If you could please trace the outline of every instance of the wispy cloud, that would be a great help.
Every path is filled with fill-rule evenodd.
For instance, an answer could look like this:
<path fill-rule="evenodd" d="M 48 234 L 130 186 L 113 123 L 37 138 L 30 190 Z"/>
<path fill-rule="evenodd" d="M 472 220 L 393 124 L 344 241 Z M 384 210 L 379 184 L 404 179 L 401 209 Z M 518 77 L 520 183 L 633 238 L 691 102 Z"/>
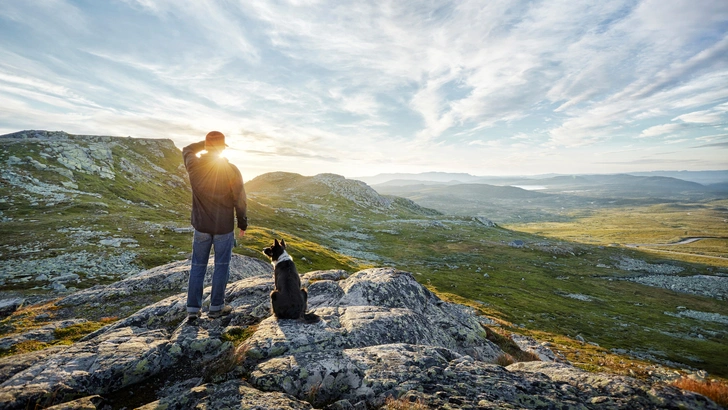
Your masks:
<path fill-rule="evenodd" d="M 677 123 L 670 123 L 661 125 L 653 126 L 642 131 L 639 137 L 652 137 L 659 136 L 672 133 L 680 130 L 684 128 L 683 124 Z"/>
<path fill-rule="evenodd" d="M 179 2 L 168 0 L 129 0 L 80 4 L 66 0 L 37 2 L 0 2 L 0 130 L 14 131 L 20 128 L 63 128 L 71 132 L 170 137 L 181 146 L 198 139 L 212 128 L 225 132 L 254 173 L 294 158 L 302 173 L 329 171 L 359 176 L 383 166 L 421 172 L 433 168 L 479 173 L 495 172 L 500 167 L 532 167 L 548 173 L 571 164 L 583 170 L 636 141 L 634 149 L 659 153 L 668 141 L 672 150 L 693 147 L 699 138 L 724 132 L 728 118 L 728 3 L 724 1 L 652 0 L 567 1 L 477 0 L 430 2 L 417 0 L 346 3 L 324 0 L 309 1 Z M 600 164 L 641 167 L 649 163 L 609 161 Z M 720 160 L 706 157 L 711 166 Z"/>
<path fill-rule="evenodd" d="M 724 142 L 715 143 L 709 144 L 705 144 L 692 147 L 690 148 L 717 148 L 728 149 L 728 140 Z"/>

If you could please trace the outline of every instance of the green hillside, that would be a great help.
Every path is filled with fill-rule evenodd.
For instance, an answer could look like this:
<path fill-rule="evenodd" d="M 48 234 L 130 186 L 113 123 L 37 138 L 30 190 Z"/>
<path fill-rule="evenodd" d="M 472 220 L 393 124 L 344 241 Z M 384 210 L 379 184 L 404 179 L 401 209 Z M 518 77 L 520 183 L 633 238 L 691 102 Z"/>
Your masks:
<path fill-rule="evenodd" d="M 728 319 L 728 305 L 725 301 L 648 286 L 622 279 L 645 275 L 645 271 L 620 269 L 635 260 L 646 266 L 677 271 L 679 276 L 715 275 L 715 266 L 683 263 L 634 250 L 567 242 L 486 225 L 470 217 L 437 215 L 410 207 L 387 209 L 375 206 L 366 206 L 353 194 L 346 198 L 318 182 L 316 177 L 277 173 L 264 175 L 248 183 L 247 188 L 255 209 L 266 209 L 259 214 L 251 213 L 255 225 L 276 228 L 253 231 L 249 239 L 256 245 L 244 249 L 252 254 L 273 235 L 285 238 L 293 250 L 306 258 L 297 262 L 306 266 L 317 251 L 307 249 L 310 242 L 352 257 L 348 263 L 363 265 L 390 265 L 416 273 L 418 281 L 430 285 L 436 292 L 467 300 L 478 309 L 502 320 L 511 329 L 554 341 L 563 336 L 580 337 L 599 346 L 598 350 L 605 354 L 605 348 L 638 356 L 707 370 L 711 373 L 728 376 L 728 349 L 724 319 Z M 682 315 L 684 311 L 717 314 L 718 321 L 708 321 Z M 599 364 L 583 356 L 585 368 L 600 368 Z M 340 182 L 350 184 L 355 182 L 338 177 Z M 370 195 L 364 185 L 360 195 Z"/>
<path fill-rule="evenodd" d="M 3 265 L 0 281 L 0 290 L 20 290 L 34 288 L 38 292 L 51 289 L 55 277 L 70 278 L 60 282 L 65 287 L 81 288 L 112 281 L 147 268 L 185 257 L 189 251 L 189 230 L 190 192 L 180 153 L 171 140 L 69 135 L 62 132 L 26 131 L 0 137 L 0 216 L 0 259 Z"/>

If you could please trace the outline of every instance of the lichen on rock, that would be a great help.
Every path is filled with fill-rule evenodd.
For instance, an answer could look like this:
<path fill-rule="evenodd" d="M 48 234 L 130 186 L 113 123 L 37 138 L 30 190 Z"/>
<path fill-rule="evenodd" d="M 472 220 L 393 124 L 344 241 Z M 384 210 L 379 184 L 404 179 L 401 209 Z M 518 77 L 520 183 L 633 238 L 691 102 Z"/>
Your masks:
<path fill-rule="evenodd" d="M 159 380 L 161 384 L 153 386 L 155 398 L 138 406 L 143 409 L 232 408 L 380 408 L 389 397 L 417 400 L 432 408 L 470 409 L 475 408 L 720 408 L 705 397 L 663 385 L 654 385 L 628 377 L 589 373 L 565 363 L 546 361 L 519 363 L 504 367 L 492 363 L 503 351 L 486 338 L 486 331 L 472 309 L 445 302 L 417 282 L 411 274 L 391 268 L 366 269 L 350 275 L 342 271 L 315 271 L 301 277 L 309 293 L 309 309 L 322 318 L 317 324 L 307 324 L 294 320 L 277 320 L 271 316 L 269 296 L 274 284 L 270 265 L 236 255 L 235 280 L 229 284 L 225 302 L 233 307 L 232 315 L 215 320 L 204 316 L 193 323 L 186 321 L 185 292 L 175 294 L 91 334 L 69 348 L 50 352 L 37 360 L 26 357 L 22 360 L 0 359 L 0 369 L 15 372 L 0 385 L 0 401 L 9 409 L 22 409 L 41 402 L 44 406 L 77 400 L 68 406 L 105 406 L 110 395 L 133 390 L 142 383 Z M 173 289 L 183 282 L 185 266 L 178 262 L 144 272 L 107 288 L 82 291 L 58 303 L 78 306 L 92 303 L 94 295 L 106 301 L 156 287 Z M 518 342 L 548 360 L 556 357 L 544 346 L 526 338 Z M 234 341 L 224 335 L 248 328 L 251 335 Z"/>

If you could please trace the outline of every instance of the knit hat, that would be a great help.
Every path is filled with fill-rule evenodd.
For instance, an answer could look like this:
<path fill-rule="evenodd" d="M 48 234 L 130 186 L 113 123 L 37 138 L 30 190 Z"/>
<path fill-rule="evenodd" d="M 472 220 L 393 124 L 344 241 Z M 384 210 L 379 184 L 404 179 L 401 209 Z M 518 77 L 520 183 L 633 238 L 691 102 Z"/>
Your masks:
<path fill-rule="evenodd" d="M 225 135 L 218 131 L 211 131 L 206 135 L 205 142 L 205 149 L 209 149 L 213 147 L 218 147 L 222 148 L 227 146 L 225 143 Z"/>

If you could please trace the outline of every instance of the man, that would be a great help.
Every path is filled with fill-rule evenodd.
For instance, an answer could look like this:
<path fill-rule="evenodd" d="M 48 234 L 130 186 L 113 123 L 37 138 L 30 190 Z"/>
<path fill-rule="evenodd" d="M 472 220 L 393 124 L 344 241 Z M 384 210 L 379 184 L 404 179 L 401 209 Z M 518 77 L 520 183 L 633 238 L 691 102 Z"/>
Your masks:
<path fill-rule="evenodd" d="M 212 284 L 211 302 L 208 314 L 209 318 L 216 318 L 230 314 L 233 308 L 224 304 L 224 295 L 229 276 L 229 266 L 233 247 L 235 243 L 234 228 L 234 212 L 237 216 L 237 223 L 242 238 L 248 225 L 246 213 L 247 209 L 246 195 L 241 174 L 237 167 L 231 164 L 221 154 L 226 147 L 224 134 L 217 131 L 211 131 L 206 136 L 205 140 L 189 145 L 182 150 L 185 166 L 189 175 L 193 196 L 191 220 L 194 230 L 192 261 L 188 285 L 187 309 L 189 321 L 193 321 L 199 318 L 202 304 L 203 284 L 210 252 L 213 245 L 215 257 Z M 208 151 L 199 156 L 202 151 Z"/>

